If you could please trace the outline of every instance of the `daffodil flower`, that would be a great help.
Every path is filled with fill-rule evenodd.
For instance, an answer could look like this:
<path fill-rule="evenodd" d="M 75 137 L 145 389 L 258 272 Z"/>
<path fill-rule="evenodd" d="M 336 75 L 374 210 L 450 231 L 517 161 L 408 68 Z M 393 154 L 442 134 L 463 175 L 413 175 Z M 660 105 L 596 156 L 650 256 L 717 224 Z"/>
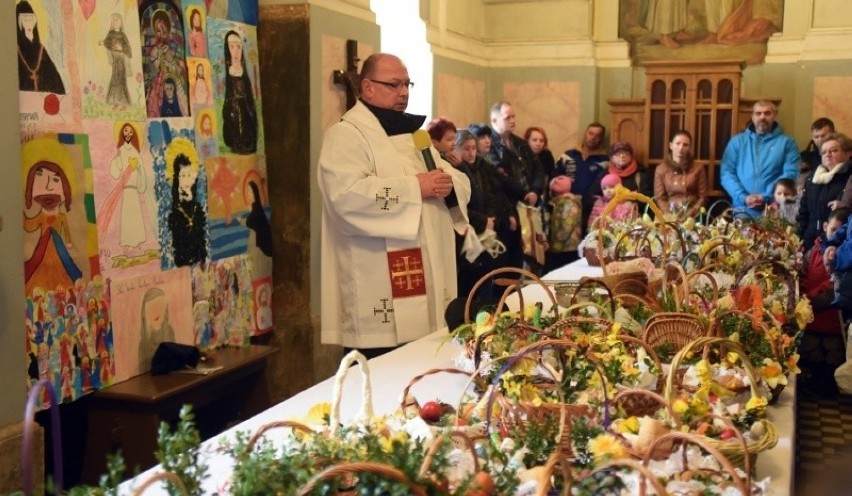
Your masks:
<path fill-rule="evenodd" d="M 602 462 L 627 456 L 627 452 L 625 447 L 619 439 L 610 433 L 603 433 L 590 440 L 588 446 L 589 450 L 596 462 Z"/>

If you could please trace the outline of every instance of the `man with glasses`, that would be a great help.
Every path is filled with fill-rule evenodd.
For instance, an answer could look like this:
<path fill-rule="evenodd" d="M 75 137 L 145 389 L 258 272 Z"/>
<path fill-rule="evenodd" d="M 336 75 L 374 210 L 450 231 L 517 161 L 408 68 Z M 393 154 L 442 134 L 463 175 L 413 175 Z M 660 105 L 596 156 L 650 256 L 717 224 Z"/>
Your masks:
<path fill-rule="evenodd" d="M 785 134 L 780 125 L 776 122 L 777 110 L 773 101 L 761 100 L 753 104 L 752 121 L 746 130 L 732 137 L 726 148 L 721 161 L 721 184 L 730 197 L 734 208 L 754 217 L 760 216 L 766 205 L 773 201 L 773 187 L 781 177 L 796 180 L 799 171 L 800 153 L 794 140 Z"/>
<path fill-rule="evenodd" d="M 468 224 L 466 207 L 470 196 L 470 184 L 466 176 L 441 159 L 433 148 L 418 150 L 411 135 L 425 122 L 425 117 L 405 113 L 412 86 L 406 67 L 398 57 L 380 52 L 365 59 L 360 75 L 360 100 L 325 134 L 318 165 L 318 182 L 323 201 L 321 252 L 321 275 L 322 343 L 342 344 L 345 349 L 358 349 L 369 357 L 377 356 L 399 345 L 422 337 L 444 326 L 443 315 L 447 304 L 456 297 L 456 265 L 454 229 L 462 235 Z M 437 167 L 429 171 L 421 153 L 429 155 Z"/>

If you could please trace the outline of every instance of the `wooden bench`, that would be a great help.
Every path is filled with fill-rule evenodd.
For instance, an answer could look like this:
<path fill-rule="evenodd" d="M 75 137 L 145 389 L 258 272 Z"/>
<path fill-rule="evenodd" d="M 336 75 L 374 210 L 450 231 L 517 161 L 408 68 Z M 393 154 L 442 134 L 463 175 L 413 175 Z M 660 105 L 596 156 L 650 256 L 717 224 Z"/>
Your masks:
<path fill-rule="evenodd" d="M 82 483 L 97 484 L 99 476 L 106 471 L 106 455 L 121 449 L 127 468 L 126 476 L 156 465 L 157 431 L 161 421 L 176 423 L 181 406 L 190 403 L 196 416 L 196 424 L 204 440 L 213 436 L 230 426 L 271 407 L 265 372 L 267 358 L 278 350 L 274 346 L 251 345 L 246 347 L 221 349 L 210 352 L 206 361 L 200 363 L 199 367 L 223 367 L 206 375 L 175 373 L 153 376 L 149 373 L 140 375 L 98 391 L 91 396 L 88 417 L 89 422 L 85 460 L 83 464 Z"/>

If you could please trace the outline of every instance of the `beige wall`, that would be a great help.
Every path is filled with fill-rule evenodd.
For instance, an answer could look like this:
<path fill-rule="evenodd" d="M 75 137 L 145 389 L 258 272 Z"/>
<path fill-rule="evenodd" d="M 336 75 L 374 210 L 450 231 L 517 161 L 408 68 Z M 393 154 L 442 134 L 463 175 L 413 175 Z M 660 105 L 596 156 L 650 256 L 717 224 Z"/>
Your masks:
<path fill-rule="evenodd" d="M 3 158 L 3 191 L 0 195 L 0 216 L 2 223 L 0 234 L 0 332 L 0 387 L 4 399 L 0 402 L 0 426 L 21 419 L 23 415 L 26 378 L 23 317 L 24 313 L 23 261 L 23 240 L 22 217 L 23 194 L 21 186 L 19 155 L 20 146 L 19 141 L 18 86 L 16 52 L 12 47 L 17 46 L 16 33 L 14 28 L 15 2 L 2 2 L 0 9 L 0 18 L 6 19 L 8 29 L 0 30 L 0 45 L 7 48 L 0 51 L 0 66 L 5 68 L 5 75 L 0 77 L 0 154 Z"/>

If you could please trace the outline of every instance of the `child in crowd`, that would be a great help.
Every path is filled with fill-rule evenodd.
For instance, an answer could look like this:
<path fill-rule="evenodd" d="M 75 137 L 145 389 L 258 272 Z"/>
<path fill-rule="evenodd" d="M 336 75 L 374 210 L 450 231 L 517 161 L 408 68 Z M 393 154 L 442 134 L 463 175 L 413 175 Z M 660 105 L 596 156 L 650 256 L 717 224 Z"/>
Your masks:
<path fill-rule="evenodd" d="M 845 222 L 850 213 L 848 209 L 833 210 L 824 226 L 824 236 L 817 237 L 812 248 L 806 252 L 800 281 L 802 293 L 810 299 L 814 314 L 814 320 L 806 326 L 799 348 L 802 377 L 806 390 L 810 390 L 821 396 L 834 396 L 837 392 L 837 385 L 834 378 L 834 370 L 844 362 L 845 354 L 842 333 L 842 320 L 840 311 L 832 306 L 835 295 L 834 284 L 824 260 L 821 250 L 827 238 L 832 238 Z M 778 189 L 776 188 L 776 201 L 778 201 Z"/>
<path fill-rule="evenodd" d="M 610 173 L 601 178 L 601 189 L 604 195 L 596 197 L 591 211 L 588 222 L 590 230 L 594 227 L 597 220 L 603 213 L 607 205 L 614 196 L 616 188 L 621 184 L 621 179 L 617 174 Z M 631 201 L 625 201 L 620 203 L 609 213 L 609 217 L 614 220 L 619 221 L 629 220 L 637 217 L 637 209 L 635 204 Z"/>
<path fill-rule="evenodd" d="M 577 249 L 582 237 L 582 208 L 581 197 L 571 193 L 572 180 L 567 175 L 558 175 L 551 180 L 549 185 L 550 195 L 549 207 L 550 211 L 548 241 L 548 247 L 545 258 L 545 273 L 559 268 L 578 259 Z"/>
<path fill-rule="evenodd" d="M 770 206 L 773 210 L 777 211 L 780 217 L 793 224 L 797 223 L 797 216 L 799 209 L 799 203 L 800 199 L 795 181 L 788 178 L 781 178 L 776 183 L 773 191 L 774 201 Z"/>

